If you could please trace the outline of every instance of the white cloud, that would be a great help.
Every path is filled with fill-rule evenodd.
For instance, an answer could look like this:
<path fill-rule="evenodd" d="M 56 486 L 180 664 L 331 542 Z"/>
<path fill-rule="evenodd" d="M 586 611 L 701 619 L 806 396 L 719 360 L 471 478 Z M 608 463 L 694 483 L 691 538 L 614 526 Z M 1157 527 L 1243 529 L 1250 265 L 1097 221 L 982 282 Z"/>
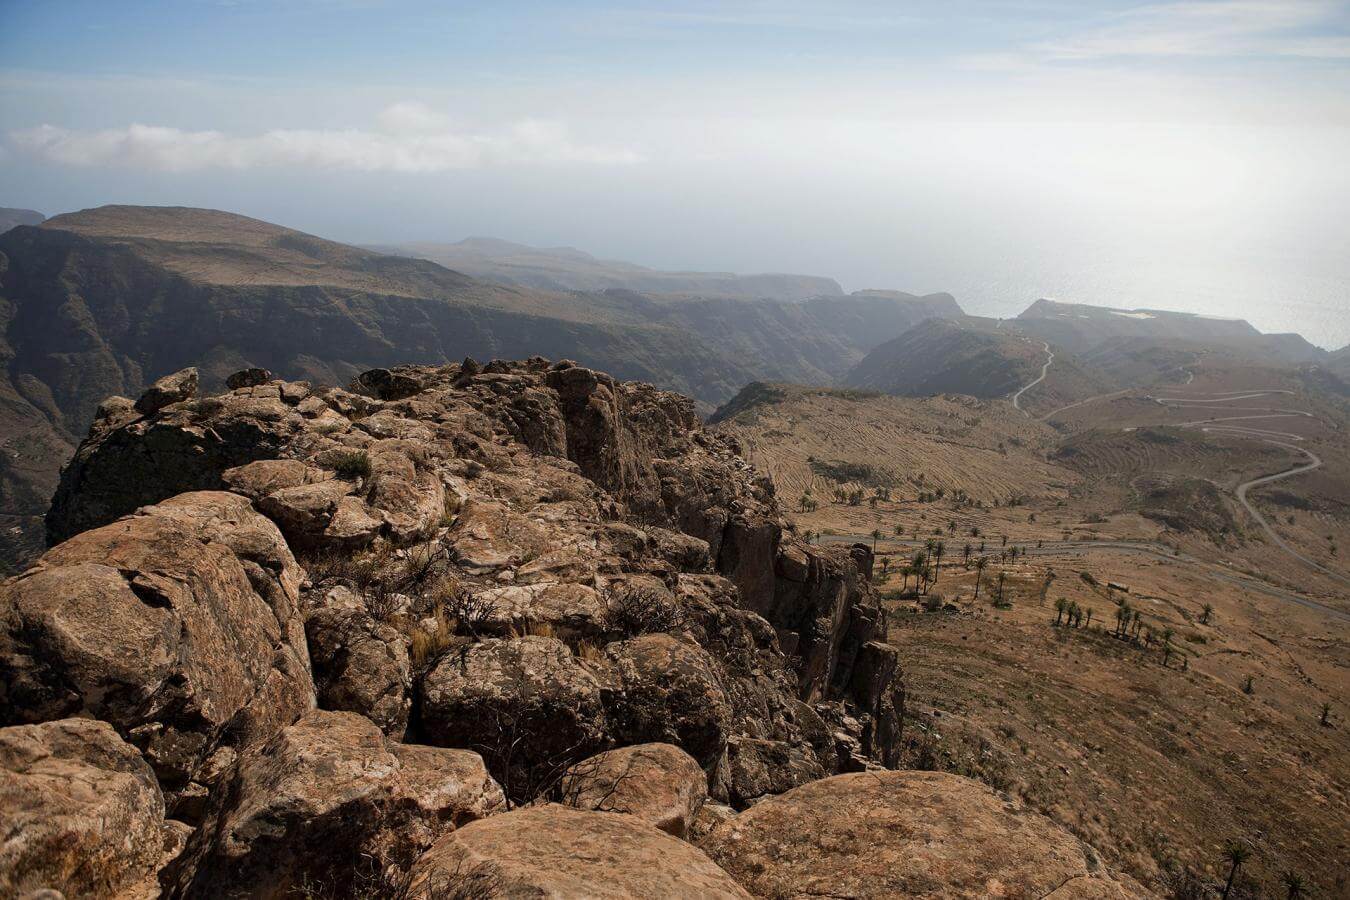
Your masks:
<path fill-rule="evenodd" d="M 383 132 L 394 134 L 421 134 L 442 132 L 448 129 L 449 121 L 447 117 L 418 101 L 400 101 L 389 106 L 378 116 L 378 122 Z"/>
<path fill-rule="evenodd" d="M 380 115 L 380 131 L 279 129 L 242 137 L 213 130 L 187 131 L 176 128 L 138 124 L 103 130 L 70 130 L 46 124 L 9 133 L 11 148 L 46 161 L 77 167 L 130 167 L 164 171 L 186 171 L 215 168 L 240 170 L 283 167 L 411 173 L 427 173 L 494 166 L 573 164 L 616 165 L 639 162 L 641 157 L 634 149 L 596 145 L 574 141 L 562 124 L 526 119 L 493 133 L 454 132 L 446 129 L 446 118 L 417 102 L 402 102 L 389 107 Z"/>
<path fill-rule="evenodd" d="M 1038 45 L 1037 51 L 1053 59 L 1082 60 L 1121 56 L 1310 56 L 1342 58 L 1348 55 L 1350 39 L 1342 36 L 1307 37 L 1299 32 L 1331 25 L 1347 9 L 1343 0 L 1193 0 L 1187 2 L 1147 5 L 1123 12 L 1111 23 L 1097 30 Z"/>

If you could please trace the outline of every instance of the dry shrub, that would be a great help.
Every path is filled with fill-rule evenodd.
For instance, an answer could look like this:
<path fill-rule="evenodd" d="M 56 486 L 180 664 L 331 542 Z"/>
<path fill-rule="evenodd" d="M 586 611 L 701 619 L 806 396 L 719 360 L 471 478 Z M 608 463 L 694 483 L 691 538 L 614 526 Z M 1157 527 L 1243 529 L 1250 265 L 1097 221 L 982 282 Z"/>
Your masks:
<path fill-rule="evenodd" d="M 535 636 L 549 638 L 556 638 L 557 634 L 552 624 L 548 622 L 538 622 L 527 620 L 518 628 L 513 626 L 510 630 L 511 637 L 516 638 L 527 636 Z"/>
<path fill-rule="evenodd" d="M 684 614 L 677 602 L 666 592 L 653 587 L 639 585 L 635 586 L 630 585 L 613 592 L 609 597 L 605 619 L 605 626 L 608 631 L 628 637 L 635 637 L 643 634 L 678 631 L 684 624 Z"/>
<path fill-rule="evenodd" d="M 583 661 L 594 662 L 599 662 L 605 660 L 605 655 L 603 650 L 590 641 L 582 641 L 577 646 L 575 652 L 575 656 Z"/>

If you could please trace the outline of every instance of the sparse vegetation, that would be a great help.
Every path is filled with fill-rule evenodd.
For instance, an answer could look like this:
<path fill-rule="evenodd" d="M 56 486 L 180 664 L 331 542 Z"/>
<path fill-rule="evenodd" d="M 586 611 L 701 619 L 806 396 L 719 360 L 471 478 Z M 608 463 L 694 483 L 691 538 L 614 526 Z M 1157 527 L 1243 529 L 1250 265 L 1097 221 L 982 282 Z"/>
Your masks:
<path fill-rule="evenodd" d="M 356 478 L 367 479 L 371 476 L 372 470 L 371 463 L 368 454 L 364 451 L 346 451 L 336 454 L 332 459 L 330 465 L 334 472 L 341 478 Z"/>
<path fill-rule="evenodd" d="M 607 606 L 605 625 L 608 631 L 627 637 L 635 637 L 643 634 L 678 631 L 684 624 L 684 613 L 673 597 L 666 592 L 653 587 L 640 585 L 627 585 L 611 593 Z"/>

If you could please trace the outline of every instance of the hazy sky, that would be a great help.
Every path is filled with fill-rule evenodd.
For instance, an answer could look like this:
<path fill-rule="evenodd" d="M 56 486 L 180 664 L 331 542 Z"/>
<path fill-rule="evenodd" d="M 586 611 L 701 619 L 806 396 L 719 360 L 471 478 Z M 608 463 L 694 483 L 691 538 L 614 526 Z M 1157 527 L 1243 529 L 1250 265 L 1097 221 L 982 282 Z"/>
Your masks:
<path fill-rule="evenodd" d="M 482 233 L 542 245 L 564 244 L 660 267 L 831 274 L 847 286 L 953 291 L 970 311 L 1011 314 L 1039 296 L 1247 316 L 1265 330 L 1297 329 L 1324 347 L 1350 342 L 1350 3 L 1337 0 L 1226 0 L 1170 3 L 982 2 L 466 3 L 294 0 L 160 3 L 0 0 L 0 203 L 51 213 L 114 202 L 223 207 L 345 241 L 451 240 Z"/>

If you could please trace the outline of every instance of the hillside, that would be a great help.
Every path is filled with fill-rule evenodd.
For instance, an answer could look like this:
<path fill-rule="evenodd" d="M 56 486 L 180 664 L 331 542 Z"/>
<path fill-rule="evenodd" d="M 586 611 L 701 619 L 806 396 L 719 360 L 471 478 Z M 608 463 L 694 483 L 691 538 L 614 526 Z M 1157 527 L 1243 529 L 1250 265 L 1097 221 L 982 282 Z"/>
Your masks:
<path fill-rule="evenodd" d="M 1023 331 L 1079 354 L 1112 339 L 1144 338 L 1151 342 L 1166 344 L 1181 342 L 1213 348 L 1218 347 L 1244 351 L 1257 361 L 1285 365 L 1319 361 L 1328 354 L 1296 334 L 1263 334 L 1245 320 L 1218 318 L 1187 313 L 1144 309 L 1124 310 L 1040 299 L 1020 314 L 1015 321 Z"/>
<path fill-rule="evenodd" d="M 0 207 L 0 234 L 20 225 L 36 225 L 41 223 L 45 218 L 42 214 L 32 210 Z"/>
<path fill-rule="evenodd" d="M 662 271 L 626 262 L 599 259 L 575 248 L 538 248 L 494 238 L 473 237 L 454 243 L 418 242 L 379 248 L 385 252 L 423 258 L 488 282 L 551 290 L 594 292 L 617 289 L 648 293 L 668 293 L 789 300 L 802 300 L 819 296 L 837 296 L 843 293 L 837 282 L 829 278 L 787 274 L 738 275 L 730 273 Z"/>
<path fill-rule="evenodd" d="M 1045 462 L 1045 454 L 1057 438 L 1052 428 L 1029 420 L 1008 405 L 959 395 L 907 398 L 854 390 L 757 383 L 748 386 L 709 419 L 718 429 L 737 436 L 754 464 L 771 476 L 785 502 L 795 508 L 806 493 L 826 504 L 840 491 L 887 489 L 896 503 L 936 490 L 960 492 L 987 504 L 1035 495 L 1062 498 L 1078 479 L 1071 470 Z"/>
<path fill-rule="evenodd" d="M 1348 346 L 1332 352 L 1327 358 L 1326 365 L 1336 374 L 1342 378 L 1350 380 L 1350 346 Z"/>
<path fill-rule="evenodd" d="M 1044 345 L 1005 323 L 978 317 L 966 316 L 956 319 L 927 321 L 869 352 L 844 378 L 846 385 L 904 396 L 926 396 L 943 393 L 965 394 L 986 399 L 1012 396 L 1039 377 L 1048 356 Z M 1045 370 L 1046 377 L 1025 400 L 1024 407 L 1036 412 L 1111 389 L 1113 385 L 1060 348 L 1052 347 L 1056 354 L 1052 367 Z"/>

